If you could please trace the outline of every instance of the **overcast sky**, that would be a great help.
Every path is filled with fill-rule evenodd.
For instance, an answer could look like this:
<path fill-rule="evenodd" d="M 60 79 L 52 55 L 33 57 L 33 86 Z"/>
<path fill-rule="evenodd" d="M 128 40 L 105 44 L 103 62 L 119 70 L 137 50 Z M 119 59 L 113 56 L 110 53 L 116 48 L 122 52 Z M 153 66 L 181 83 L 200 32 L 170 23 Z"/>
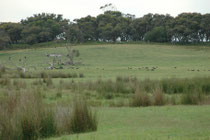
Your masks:
<path fill-rule="evenodd" d="M 179 14 L 183 12 L 198 12 L 203 14 L 206 13 L 210 13 L 210 0 L 0 0 L 0 22 L 18 22 L 22 19 L 24 19 L 35 14 L 44 12 L 49 13 L 62 14 L 66 18 L 70 19 L 71 21 L 76 18 L 84 17 L 88 15 L 95 16 L 103 12 L 103 11 L 99 9 L 101 5 L 102 6 L 108 3 L 113 3 L 119 11 L 136 15 L 136 17 L 140 17 L 148 13 L 154 13 L 165 14 L 167 13 L 173 16 L 177 16 Z"/>

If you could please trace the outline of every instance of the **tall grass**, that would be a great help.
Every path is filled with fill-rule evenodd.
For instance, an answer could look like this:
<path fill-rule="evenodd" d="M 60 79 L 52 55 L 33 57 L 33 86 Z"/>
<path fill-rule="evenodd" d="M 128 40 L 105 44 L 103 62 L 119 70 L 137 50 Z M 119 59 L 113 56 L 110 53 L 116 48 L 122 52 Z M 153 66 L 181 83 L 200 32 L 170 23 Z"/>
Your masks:
<path fill-rule="evenodd" d="M 73 107 L 70 125 L 70 128 L 73 133 L 79 133 L 89 131 L 96 131 L 97 129 L 97 122 L 96 113 L 93 114 L 88 107 L 86 103 L 86 102 L 76 99 L 75 99 Z"/>
<path fill-rule="evenodd" d="M 6 70 L 6 68 L 2 67 L 0 67 L 0 77 L 3 77 L 4 75 L 8 77 L 9 78 L 22 78 L 26 79 L 35 78 L 49 78 L 47 77 L 56 78 L 83 78 L 85 77 L 83 73 L 79 73 L 79 74 L 75 72 L 73 73 L 69 73 L 58 71 L 57 72 L 53 71 L 49 71 L 33 72 L 33 73 L 28 71 L 24 72 L 16 70 Z"/>
<path fill-rule="evenodd" d="M 203 104 L 201 103 L 205 102 L 205 96 L 199 91 L 192 91 L 192 92 L 185 94 L 181 95 L 181 103 L 187 105 L 192 105 Z"/>
<path fill-rule="evenodd" d="M 156 88 L 158 89 L 155 89 L 153 93 L 154 99 L 154 105 L 159 106 L 161 106 L 165 104 L 166 102 L 165 96 L 160 88 Z"/>
<path fill-rule="evenodd" d="M 150 106 L 152 103 L 150 97 L 147 93 L 140 91 L 138 87 L 136 90 L 136 91 L 135 95 L 132 100 L 131 102 L 131 106 L 137 107 L 144 106 Z"/>
<path fill-rule="evenodd" d="M 42 93 L 38 90 L 31 91 L 29 90 L 23 90 L 20 92 L 10 93 L 8 97 L 0 98 L 0 139 L 5 140 L 35 140 L 39 138 L 52 136 L 62 134 L 76 133 L 89 131 L 93 131 L 97 130 L 97 121 L 96 114 L 93 114 L 91 110 L 83 100 L 78 100 L 74 103 L 72 107 L 68 109 L 69 111 L 65 110 L 64 114 L 68 114 L 66 118 L 64 123 L 58 123 L 58 119 L 56 119 L 57 114 L 56 107 L 50 106 L 42 102 Z"/>
<path fill-rule="evenodd" d="M 206 95 L 210 95 L 210 77 L 205 78 L 201 78 L 183 79 L 177 79 L 175 78 L 159 80 L 152 80 L 148 79 L 142 80 L 133 79 L 128 77 L 123 78 L 118 76 L 115 81 L 111 80 L 102 80 L 100 79 L 96 81 L 89 81 L 81 83 L 74 83 L 74 87 L 78 87 L 73 89 L 76 90 L 81 90 L 81 89 L 85 90 L 89 90 L 96 91 L 99 93 L 135 93 L 136 88 L 139 87 L 143 91 L 147 93 L 151 93 L 155 90 L 159 88 L 161 88 L 162 93 L 171 94 L 186 94 L 191 92 L 195 90 L 200 91 Z M 72 89 L 70 86 L 67 88 Z"/>

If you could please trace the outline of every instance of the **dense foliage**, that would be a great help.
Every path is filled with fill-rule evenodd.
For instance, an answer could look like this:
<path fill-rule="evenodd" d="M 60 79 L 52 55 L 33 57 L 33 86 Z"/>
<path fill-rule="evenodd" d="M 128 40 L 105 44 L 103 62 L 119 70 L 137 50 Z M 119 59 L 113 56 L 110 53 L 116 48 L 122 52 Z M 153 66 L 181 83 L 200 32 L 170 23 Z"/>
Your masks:
<path fill-rule="evenodd" d="M 118 11 L 105 11 L 104 13 L 99 15 L 96 17 L 89 16 L 78 19 L 75 19 L 72 23 L 67 19 L 63 19 L 62 15 L 48 14 L 45 13 L 33 15 L 33 16 L 21 21 L 20 23 L 0 23 L 0 48 L 2 49 L 6 47 L 11 44 L 16 44 L 21 43 L 32 44 L 51 41 L 58 39 L 62 39 L 67 40 L 71 42 L 77 42 L 98 41 L 102 42 L 131 41 L 138 41 L 161 42 L 189 43 L 209 42 L 210 38 L 210 14 L 190 13 L 183 13 L 175 17 L 169 15 L 151 14 L 144 15 L 143 17 L 137 18 L 129 14 L 124 14 Z"/>

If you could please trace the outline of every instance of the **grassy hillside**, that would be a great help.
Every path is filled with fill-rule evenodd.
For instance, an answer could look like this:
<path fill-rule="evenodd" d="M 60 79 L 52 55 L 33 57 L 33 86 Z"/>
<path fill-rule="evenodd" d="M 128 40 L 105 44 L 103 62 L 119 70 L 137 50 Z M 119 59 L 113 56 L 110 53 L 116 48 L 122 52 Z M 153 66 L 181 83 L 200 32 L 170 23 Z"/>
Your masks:
<path fill-rule="evenodd" d="M 75 46 L 74 49 L 78 49 L 80 52 L 80 57 L 75 59 L 80 62 L 84 65 L 75 66 L 80 68 L 76 70 L 72 69 L 68 69 L 60 70 L 67 72 L 71 71 L 75 71 L 79 73 L 84 73 L 86 79 L 97 79 L 100 77 L 104 79 L 113 78 L 117 76 L 135 76 L 141 79 L 148 78 L 155 79 L 175 77 L 181 78 L 185 77 L 206 76 L 210 76 L 210 69 L 209 65 L 210 61 L 210 50 L 209 48 L 193 46 L 188 47 L 172 46 L 166 45 L 132 44 L 128 45 L 124 44 L 119 45 L 113 45 L 89 45 Z M 46 54 L 53 53 L 57 53 L 65 55 L 66 48 L 62 47 L 55 48 L 33 49 L 10 51 L 0 51 L 0 63 L 7 63 L 10 56 L 14 63 L 19 63 L 19 59 L 25 56 L 27 57 L 27 67 L 30 71 L 34 71 L 34 66 L 36 67 L 36 71 L 41 71 L 48 66 L 48 64 L 51 60 L 45 56 Z M 158 67 L 153 71 L 150 70 L 154 67 Z M 149 70 L 145 69 L 147 66 Z"/>
<path fill-rule="evenodd" d="M 16 50 L 0 51 L 0 64 L 4 65 L 9 68 L 15 69 L 15 65 L 19 65 L 26 60 L 26 73 L 10 70 L 0 67 L 0 109 L 2 113 L 0 115 L 0 138 L 7 139 L 8 134 L 12 139 L 17 139 L 16 132 L 22 136 L 22 130 L 28 130 L 31 132 L 23 134 L 36 134 L 34 139 L 39 138 L 44 125 L 51 132 L 51 124 L 54 129 L 48 136 L 57 136 L 48 139 L 51 140 L 120 140 L 131 140 L 148 139 L 195 140 L 200 139 L 205 140 L 210 139 L 210 66 L 210 48 L 203 46 L 178 46 L 155 44 L 98 44 L 94 45 L 81 45 L 75 46 L 72 48 L 80 51 L 80 57 L 74 59 L 81 64 L 73 66 L 64 66 L 64 69 L 50 70 L 46 70 L 49 62 L 53 60 L 45 55 L 54 53 L 63 55 L 62 62 L 66 62 L 66 47 L 56 47 Z M 85 103 L 84 106 L 97 111 L 98 126 L 97 131 L 94 123 L 94 132 L 89 132 L 89 127 L 85 132 L 87 133 L 71 134 L 79 131 L 73 131 L 74 123 L 74 115 L 71 111 L 77 106 L 73 105 L 76 98 L 82 99 L 79 104 Z M 27 125 L 17 125 L 14 123 L 21 124 L 25 122 L 21 119 L 26 119 Z M 36 129 L 30 129 L 32 125 L 37 125 Z M 79 108 L 77 113 L 79 113 L 83 109 Z M 22 105 L 29 113 L 24 111 Z M 40 112 L 44 114 L 40 118 Z M 32 99 L 35 103 L 31 104 Z M 46 116 L 45 120 L 40 122 Z M 1 137 L 2 134 L 7 137 Z"/>

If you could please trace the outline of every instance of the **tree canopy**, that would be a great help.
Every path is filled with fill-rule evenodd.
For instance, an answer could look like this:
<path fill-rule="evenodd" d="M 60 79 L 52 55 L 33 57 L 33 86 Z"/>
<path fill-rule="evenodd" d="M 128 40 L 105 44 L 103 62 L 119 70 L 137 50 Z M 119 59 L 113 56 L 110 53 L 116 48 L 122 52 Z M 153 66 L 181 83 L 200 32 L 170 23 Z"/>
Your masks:
<path fill-rule="evenodd" d="M 89 15 L 80 19 L 76 19 L 71 22 L 67 19 L 64 19 L 62 15 L 50 14 L 44 13 L 40 14 L 36 14 L 32 16 L 22 20 L 18 23 L 0 23 L 0 48 L 6 47 L 12 44 L 26 43 L 27 44 L 34 44 L 44 42 L 52 41 L 56 39 L 62 39 L 67 40 L 70 42 L 82 42 L 93 41 L 110 42 L 114 42 L 118 40 L 123 41 L 138 41 L 161 42 L 189 43 L 206 42 L 210 42 L 210 14 L 190 13 L 180 13 L 177 17 L 173 17 L 167 14 L 166 15 L 158 14 L 153 14 L 149 13 L 139 18 L 135 18 L 135 15 L 125 14 L 119 11 L 105 11 L 104 13 L 97 16 L 93 17 Z"/>

